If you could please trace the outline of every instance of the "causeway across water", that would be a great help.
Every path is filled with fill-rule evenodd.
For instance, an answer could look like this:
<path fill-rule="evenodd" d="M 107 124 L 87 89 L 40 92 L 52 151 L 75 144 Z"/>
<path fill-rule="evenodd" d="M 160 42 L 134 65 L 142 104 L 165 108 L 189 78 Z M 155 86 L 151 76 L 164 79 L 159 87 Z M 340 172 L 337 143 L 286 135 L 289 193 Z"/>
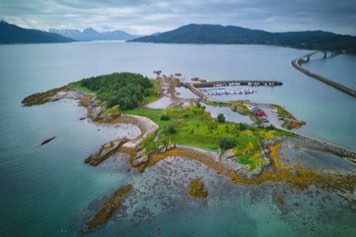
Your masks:
<path fill-rule="evenodd" d="M 314 78 L 327 84 L 337 89 L 354 97 L 356 97 L 356 90 L 353 89 L 349 87 L 336 82 L 319 75 L 312 72 L 302 67 L 301 65 L 308 62 L 311 55 L 315 54 L 317 52 L 313 52 L 313 53 L 308 54 L 299 58 L 293 60 L 292 63 L 293 67 L 310 77 Z"/>

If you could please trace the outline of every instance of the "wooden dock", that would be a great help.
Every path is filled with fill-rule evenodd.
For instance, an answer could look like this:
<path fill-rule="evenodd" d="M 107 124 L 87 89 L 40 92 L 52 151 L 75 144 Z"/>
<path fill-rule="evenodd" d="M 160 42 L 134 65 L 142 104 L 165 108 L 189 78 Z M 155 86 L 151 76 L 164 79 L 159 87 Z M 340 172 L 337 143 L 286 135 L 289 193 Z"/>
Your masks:
<path fill-rule="evenodd" d="M 271 87 L 284 85 L 283 84 L 283 83 L 279 81 L 269 81 L 249 80 L 232 80 L 230 81 L 211 81 L 207 82 L 193 83 L 192 85 L 196 88 L 215 87 L 234 86 L 257 86 L 255 87 L 262 86 L 267 86 Z"/>

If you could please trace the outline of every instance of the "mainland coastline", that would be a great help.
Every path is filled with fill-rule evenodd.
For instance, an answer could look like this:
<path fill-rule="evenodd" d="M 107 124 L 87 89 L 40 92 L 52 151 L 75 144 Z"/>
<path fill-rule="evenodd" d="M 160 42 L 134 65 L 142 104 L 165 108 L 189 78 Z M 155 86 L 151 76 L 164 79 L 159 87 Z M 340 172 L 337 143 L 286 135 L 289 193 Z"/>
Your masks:
<path fill-rule="evenodd" d="M 285 166 L 279 162 L 279 149 L 283 143 L 304 140 L 309 149 L 314 149 L 325 152 L 331 152 L 346 159 L 350 162 L 355 163 L 356 153 L 336 146 L 331 148 L 315 141 L 311 138 L 306 138 L 281 128 L 270 127 L 271 131 L 262 127 L 258 118 L 254 117 L 246 106 L 255 104 L 248 101 L 242 101 L 226 103 L 211 100 L 193 99 L 181 99 L 176 96 L 175 87 L 184 85 L 178 78 L 171 76 L 158 77 L 154 80 L 161 86 L 157 95 L 151 103 L 143 103 L 140 107 L 141 111 L 137 110 L 133 112 L 107 110 L 94 93 L 89 93 L 80 88 L 76 88 L 73 84 L 41 93 L 35 94 L 24 99 L 23 104 L 29 106 L 55 101 L 65 98 L 78 99 L 81 106 L 87 107 L 87 118 L 93 122 L 102 123 L 130 123 L 138 126 L 141 131 L 141 135 L 135 139 L 131 140 L 124 139 L 119 141 L 115 140 L 105 144 L 94 154 L 85 160 L 90 165 L 98 165 L 116 152 L 124 152 L 130 154 L 132 167 L 141 172 L 169 156 L 178 156 L 199 161 L 235 183 L 252 184 L 259 184 L 267 181 L 274 182 L 283 182 L 302 190 L 311 185 L 317 185 L 330 190 L 345 190 L 350 193 L 354 192 L 355 175 L 348 173 L 322 173 L 296 166 L 292 167 Z M 147 117 L 138 115 L 153 111 L 144 109 L 150 104 L 163 98 L 170 98 L 170 106 L 180 113 L 192 112 L 188 116 L 199 114 L 210 122 L 214 121 L 217 126 L 223 125 L 224 129 L 237 128 L 237 124 L 233 125 L 216 122 L 213 118 L 207 116 L 199 104 L 203 102 L 207 104 L 218 106 L 228 106 L 242 114 L 250 116 L 255 124 L 240 132 L 249 137 L 255 137 L 258 132 L 259 149 L 255 153 L 261 153 L 258 167 L 251 168 L 251 164 L 245 164 L 236 162 L 234 151 L 230 149 L 220 149 L 216 151 L 202 149 L 193 145 L 175 143 L 171 140 L 167 143 L 163 142 L 153 149 L 142 145 L 145 141 L 149 143 L 159 142 L 160 135 L 164 132 L 165 126 L 160 126 L 156 123 L 163 117 L 160 113 Z M 265 105 L 272 110 L 280 111 L 288 120 L 285 125 L 292 129 L 300 123 L 291 124 L 297 120 L 291 113 L 276 105 Z M 183 121 L 184 117 L 177 118 Z M 250 153 L 247 149 L 245 155 Z"/>

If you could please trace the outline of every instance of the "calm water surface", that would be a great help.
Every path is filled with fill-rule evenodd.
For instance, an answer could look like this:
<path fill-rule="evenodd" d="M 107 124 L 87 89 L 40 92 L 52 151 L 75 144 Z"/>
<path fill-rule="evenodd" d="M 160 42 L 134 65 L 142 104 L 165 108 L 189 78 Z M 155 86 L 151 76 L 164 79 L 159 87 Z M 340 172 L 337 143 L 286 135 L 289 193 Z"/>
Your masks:
<path fill-rule="evenodd" d="M 309 124 L 301 129 L 303 133 L 355 149 L 355 99 L 303 75 L 290 66 L 291 60 L 308 52 L 278 47 L 254 46 L 185 45 L 146 44 L 107 42 L 103 43 L 85 43 L 0 46 L 0 98 L 2 102 L 0 109 L 0 176 L 1 236 L 82 236 L 81 227 L 111 192 L 128 183 L 134 184 L 134 192 L 129 195 L 124 207 L 104 226 L 97 231 L 84 235 L 93 236 L 290 236 L 355 236 L 355 216 L 349 203 L 337 195 L 313 188 L 307 193 L 297 191 L 279 184 L 266 184 L 258 186 L 233 185 L 223 177 L 195 162 L 173 157 L 162 162 L 140 175 L 128 170 L 127 156 L 118 155 L 95 168 L 85 165 L 83 160 L 107 141 L 120 137 L 137 135 L 137 129 L 124 126 L 115 127 L 99 126 L 79 118 L 85 115 L 85 109 L 78 107 L 76 101 L 68 100 L 27 108 L 21 107 L 21 100 L 26 96 L 39 91 L 44 91 L 86 77 L 119 71 L 138 72 L 153 78 L 153 70 L 161 69 L 167 74 L 181 72 L 186 80 L 196 76 L 209 80 L 254 79 L 273 79 L 282 81 L 284 86 L 276 88 L 259 88 L 257 94 L 245 96 L 218 97 L 223 100 L 250 99 L 254 101 L 278 103 L 284 106 L 302 120 L 306 120 Z M 202 176 L 209 191 L 209 202 L 205 203 L 187 197 L 186 190 L 189 179 Z M 56 139 L 44 146 L 39 146 L 43 140 L 54 135 Z M 286 200 L 283 206 L 275 201 L 280 195 Z M 350 56 L 346 60 L 354 66 L 356 57 Z"/>
<path fill-rule="evenodd" d="M 356 90 L 356 64 L 354 55 L 341 54 L 331 58 L 323 59 L 323 54 L 317 53 L 311 57 L 310 63 L 302 65 L 309 70 L 317 73 L 322 75 L 327 78 L 328 78 L 337 82 L 348 86 Z"/>

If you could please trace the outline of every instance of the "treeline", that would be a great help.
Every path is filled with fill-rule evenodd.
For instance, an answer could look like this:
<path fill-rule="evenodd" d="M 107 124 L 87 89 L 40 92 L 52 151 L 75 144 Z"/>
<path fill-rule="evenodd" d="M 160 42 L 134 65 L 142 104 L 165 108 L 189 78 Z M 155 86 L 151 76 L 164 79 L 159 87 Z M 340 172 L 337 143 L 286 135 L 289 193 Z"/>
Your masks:
<path fill-rule="evenodd" d="M 148 78 L 138 74 L 124 72 L 122 73 L 115 73 L 107 75 L 103 75 L 86 79 L 81 80 L 81 85 L 87 88 L 96 92 L 99 99 L 107 102 L 107 107 L 110 108 L 118 104 L 122 110 L 132 109 L 138 106 L 142 102 L 144 101 L 145 97 L 152 95 L 154 93 L 153 86 L 151 82 Z"/>

